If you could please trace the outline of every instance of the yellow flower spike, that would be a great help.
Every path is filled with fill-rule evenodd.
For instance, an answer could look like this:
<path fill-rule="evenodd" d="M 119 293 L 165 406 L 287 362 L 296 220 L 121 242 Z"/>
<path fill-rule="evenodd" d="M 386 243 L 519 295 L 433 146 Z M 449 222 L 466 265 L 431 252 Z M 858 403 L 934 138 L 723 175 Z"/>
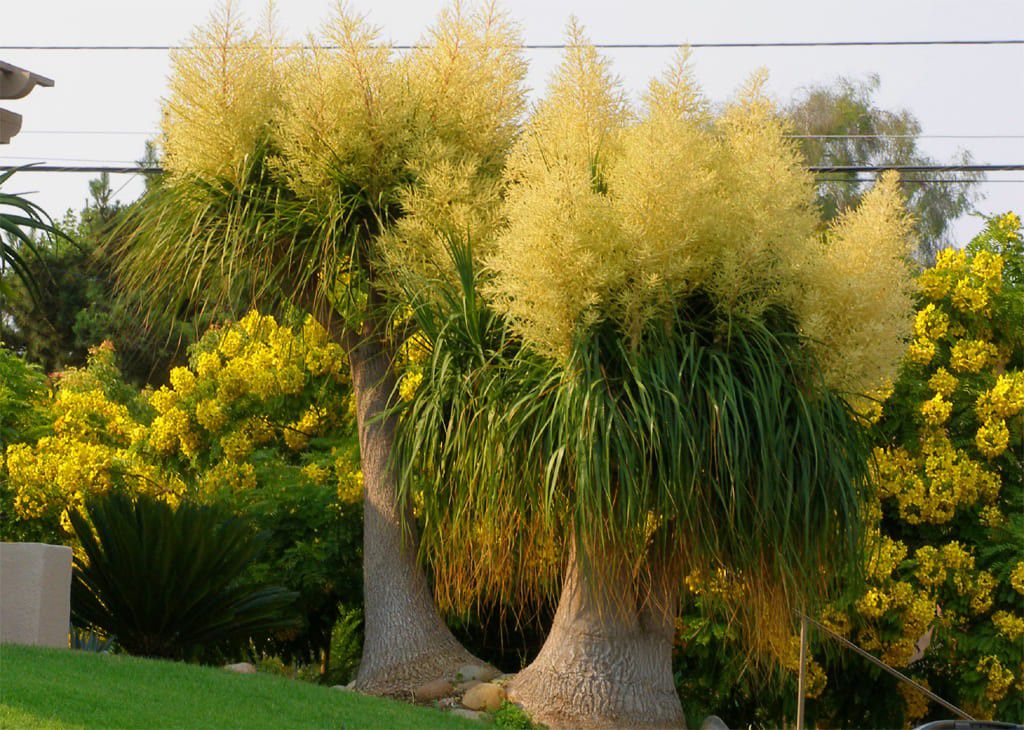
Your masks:
<path fill-rule="evenodd" d="M 1017 616 L 1006 611 L 997 611 L 992 616 L 992 622 L 998 632 L 1004 636 L 1012 642 L 1018 642 L 1024 635 L 1024 618 Z"/>
<path fill-rule="evenodd" d="M 923 403 L 920 410 L 926 424 L 930 426 L 939 426 L 946 422 L 950 417 L 952 410 L 952 403 L 943 399 L 941 393 Z"/>
<path fill-rule="evenodd" d="M 996 293 L 1001 289 L 1003 269 L 1003 256 L 982 249 L 975 254 L 971 266 L 971 271 L 991 292 Z"/>
<path fill-rule="evenodd" d="M 1014 568 L 1011 570 L 1010 577 L 1010 583 L 1012 588 L 1019 594 L 1024 595 L 1024 561 L 1018 561 Z"/>
<path fill-rule="evenodd" d="M 935 301 L 942 300 L 950 292 L 951 282 L 950 277 L 946 272 L 932 268 L 924 270 L 918 277 L 917 282 L 919 290 L 926 298 Z"/>
<path fill-rule="evenodd" d="M 196 371 L 199 378 L 206 379 L 213 379 L 222 367 L 221 359 L 217 352 L 204 352 L 199 355 L 196 362 Z"/>
<path fill-rule="evenodd" d="M 966 313 L 986 313 L 989 302 L 989 289 L 982 285 L 977 287 L 968 277 L 958 281 L 954 288 L 952 299 L 953 306 Z"/>
<path fill-rule="evenodd" d="M 194 389 L 196 382 L 195 376 L 191 371 L 184 367 L 176 367 L 171 370 L 169 376 L 172 388 L 181 397 L 187 397 Z"/>
<path fill-rule="evenodd" d="M 967 259 L 966 254 L 963 250 L 952 248 L 948 248 L 939 252 L 936 258 L 936 262 L 933 268 L 937 271 L 947 271 L 957 273 L 965 271 L 967 267 Z"/>
<path fill-rule="evenodd" d="M 950 373 L 944 368 L 940 367 L 930 378 L 928 382 L 930 388 L 938 395 L 948 398 L 954 393 L 959 383 L 956 377 Z"/>
<path fill-rule="evenodd" d="M 996 458 L 1005 451 L 1009 443 L 1009 431 L 1005 421 L 1001 419 L 987 420 L 978 430 L 975 439 L 975 445 L 982 454 L 990 459 Z"/>
<path fill-rule="evenodd" d="M 920 339 L 915 339 L 909 346 L 907 350 L 907 356 L 911 361 L 921 365 L 928 365 L 934 359 L 936 352 L 936 348 L 935 343 L 930 340 Z"/>
<path fill-rule="evenodd" d="M 962 340 L 955 343 L 952 348 L 950 364 L 954 371 L 965 373 L 975 373 L 979 372 L 998 358 L 998 348 L 990 342 L 982 340 Z"/>
<path fill-rule="evenodd" d="M 914 333 L 919 339 L 938 340 L 946 335 L 949 325 L 949 316 L 942 310 L 930 303 L 917 313 L 914 324 Z"/>
<path fill-rule="evenodd" d="M 1001 701 L 1006 695 L 1015 678 L 1012 672 L 1003 666 L 999 658 L 994 655 L 988 655 L 979 660 L 975 671 L 987 675 L 989 681 L 985 691 L 985 698 L 994 703 Z"/>

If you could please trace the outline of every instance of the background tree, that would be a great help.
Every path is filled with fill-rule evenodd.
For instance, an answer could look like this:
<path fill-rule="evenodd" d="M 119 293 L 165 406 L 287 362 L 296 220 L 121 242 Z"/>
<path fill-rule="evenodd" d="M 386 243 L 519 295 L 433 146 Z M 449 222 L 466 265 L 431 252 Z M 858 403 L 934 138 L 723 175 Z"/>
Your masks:
<path fill-rule="evenodd" d="M 283 49 L 270 18 L 257 32 L 249 32 L 228 7 L 173 57 L 163 139 L 167 178 L 125 222 L 121 274 L 124 289 L 155 303 L 147 313 L 177 312 L 186 300 L 202 301 L 215 310 L 254 302 L 271 312 L 292 306 L 311 313 L 346 351 L 352 374 L 365 495 L 364 526 L 365 641 L 357 685 L 367 691 L 400 693 L 472 660 L 440 620 L 415 553 L 416 532 L 399 512 L 391 454 L 394 430 L 395 367 L 407 330 L 396 283 L 412 270 L 444 267 L 443 244 L 449 234 L 486 241 L 494 225 L 501 170 L 524 102 L 517 30 L 490 5 L 471 15 L 456 5 L 444 12 L 413 53 L 396 57 L 375 29 L 340 7 L 307 49 Z"/>
<path fill-rule="evenodd" d="M 33 280 L 46 283 L 34 292 L 11 271 L 0 277 L 3 317 L 0 321 L 0 337 L 6 345 L 51 372 L 84 365 L 90 348 L 106 341 L 118 342 L 122 370 L 129 380 L 138 385 L 164 382 L 171 367 L 184 359 L 187 346 L 194 341 L 211 318 L 184 307 L 172 326 L 163 326 L 168 320 L 143 321 L 129 315 L 130 307 L 116 297 L 115 284 L 116 252 L 100 249 L 122 212 L 122 207 L 112 200 L 113 193 L 107 173 L 89 182 L 89 197 L 78 215 L 70 211 L 53 227 L 60 235 L 39 239 L 34 244 L 34 256 L 25 258 L 23 266 Z"/>
<path fill-rule="evenodd" d="M 434 567 L 442 600 L 464 608 L 483 595 L 514 603 L 552 592 L 561 595 L 551 631 L 536 660 L 509 684 L 510 695 L 549 726 L 679 726 L 683 718 L 670 667 L 682 578 L 706 583 L 724 572 L 743 599 L 732 612 L 757 649 L 788 643 L 795 610 L 814 607 L 859 560 L 859 507 L 866 476 L 866 434 L 849 406 L 894 368 L 911 318 L 907 258 L 913 240 L 895 176 L 888 176 L 819 237 L 812 181 L 756 78 L 719 117 L 712 116 L 683 59 L 651 84 L 640 111 L 629 107 L 607 64 L 573 26 L 564 60 L 509 158 L 505 214 L 508 222 L 486 263 L 493 274 L 477 286 L 466 276 L 464 300 L 445 311 L 426 304 L 423 328 L 432 340 L 422 378 L 400 427 L 408 499 L 421 506 L 425 554 Z"/>
<path fill-rule="evenodd" d="M 920 123 L 909 110 L 889 110 L 879 107 L 874 98 L 881 82 L 876 74 L 863 81 L 840 77 L 834 84 L 813 86 L 802 92 L 784 111 L 796 135 L 809 135 L 799 140 L 801 150 L 809 165 L 927 165 L 940 163 L 919 149 Z M 977 197 L 974 182 L 920 184 L 903 183 L 908 209 L 914 217 L 919 241 L 919 258 L 926 263 L 933 262 L 938 250 L 952 244 L 950 226 L 955 219 L 971 210 Z M 828 178 L 839 182 L 818 182 L 817 199 L 827 221 L 859 202 L 868 187 L 867 183 L 849 182 L 861 176 L 852 173 L 829 173 Z M 978 181 L 982 177 L 980 173 L 951 172 L 920 175 L 929 179 Z M 970 164 L 972 160 L 968 152 L 959 152 L 948 164 Z"/>

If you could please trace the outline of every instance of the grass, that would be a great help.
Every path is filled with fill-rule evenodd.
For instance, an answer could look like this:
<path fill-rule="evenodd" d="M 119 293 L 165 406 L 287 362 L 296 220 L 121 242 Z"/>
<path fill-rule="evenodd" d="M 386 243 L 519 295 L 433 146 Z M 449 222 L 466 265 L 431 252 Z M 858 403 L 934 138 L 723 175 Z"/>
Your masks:
<path fill-rule="evenodd" d="M 204 728 L 257 730 L 263 728 L 354 730 L 385 728 L 397 730 L 426 728 L 480 730 L 480 723 L 444 714 L 439 711 L 268 675 L 239 675 L 217 668 L 88 652 L 5 645 L 0 646 L 0 728 L 35 730 L 83 730 L 93 728 L 157 729 Z"/>

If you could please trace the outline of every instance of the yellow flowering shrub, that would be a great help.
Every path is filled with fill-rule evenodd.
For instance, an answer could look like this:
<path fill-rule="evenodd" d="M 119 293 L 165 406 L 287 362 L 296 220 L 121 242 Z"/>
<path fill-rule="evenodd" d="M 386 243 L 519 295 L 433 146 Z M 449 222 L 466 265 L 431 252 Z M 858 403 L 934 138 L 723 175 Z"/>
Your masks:
<path fill-rule="evenodd" d="M 964 250 L 947 249 L 918 277 L 920 302 L 914 322 L 913 341 L 891 394 L 881 401 L 873 466 L 878 489 L 877 500 L 867 511 L 869 526 L 865 566 L 866 588 L 849 609 L 850 638 L 959 705 L 983 717 L 1018 721 L 1024 714 L 1024 410 L 1024 281 L 1011 274 L 1022 269 L 1020 219 L 1011 214 L 990 219 L 984 232 Z M 945 715 L 912 689 L 899 687 L 905 723 Z M 863 689 L 847 682 L 843 670 L 825 665 L 830 677 L 824 696 L 828 702 Z"/>
<path fill-rule="evenodd" d="M 0 539 L 29 539 L 54 543 L 73 542 L 67 515 L 91 496 L 112 490 L 158 495 L 168 501 L 186 500 L 222 504 L 271 537 L 265 554 L 252 568 L 257 576 L 301 592 L 307 627 L 267 648 L 307 662 L 327 644 L 340 604 L 358 605 L 361 588 L 361 471 L 349 404 L 351 393 L 346 359 L 321 326 L 309 319 L 294 327 L 280 325 L 275 319 L 253 311 L 237 322 L 209 330 L 192 349 L 189 363 L 171 370 L 167 384 L 141 392 L 123 383 L 110 342 L 92 350 L 87 367 L 54 375 L 51 388 L 34 390 L 42 431 L 26 427 L 20 437 L 5 439 L 0 471 Z"/>
<path fill-rule="evenodd" d="M 13 496 L 13 519 L 34 525 L 52 541 L 70 536 L 69 511 L 79 509 L 87 498 L 115 489 L 156 495 L 174 504 L 186 493 L 186 483 L 178 474 L 149 458 L 143 443 L 147 429 L 139 401 L 117 400 L 118 393 L 124 394 L 112 344 L 104 343 L 90 350 L 88 364 L 84 369 L 67 371 L 59 375 L 47 405 L 51 420 L 49 432 L 33 442 L 9 445 L 6 450 L 6 483 Z"/>

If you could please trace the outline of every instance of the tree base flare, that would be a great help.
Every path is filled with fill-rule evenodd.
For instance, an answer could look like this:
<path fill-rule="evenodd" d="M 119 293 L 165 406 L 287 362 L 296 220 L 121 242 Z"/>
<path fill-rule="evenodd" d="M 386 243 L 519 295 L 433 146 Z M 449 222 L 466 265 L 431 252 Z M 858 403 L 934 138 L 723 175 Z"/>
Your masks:
<path fill-rule="evenodd" d="M 639 602 L 611 596 L 607 588 L 599 589 L 571 560 L 551 632 L 536 660 L 508 685 L 509 699 L 522 705 L 535 722 L 543 723 L 553 730 L 561 728 L 645 728 L 685 728 L 684 714 L 675 687 L 671 668 L 674 604 L 667 593 L 654 597 L 652 593 Z"/>
<path fill-rule="evenodd" d="M 437 652 L 405 657 L 400 661 L 386 665 L 376 664 L 364 672 L 361 668 L 352 688 L 367 694 L 389 697 L 406 701 L 414 701 L 413 690 L 430 681 L 441 678 L 451 679 L 455 676 L 459 668 L 467 664 L 485 665 L 460 647 L 441 649 Z"/>

